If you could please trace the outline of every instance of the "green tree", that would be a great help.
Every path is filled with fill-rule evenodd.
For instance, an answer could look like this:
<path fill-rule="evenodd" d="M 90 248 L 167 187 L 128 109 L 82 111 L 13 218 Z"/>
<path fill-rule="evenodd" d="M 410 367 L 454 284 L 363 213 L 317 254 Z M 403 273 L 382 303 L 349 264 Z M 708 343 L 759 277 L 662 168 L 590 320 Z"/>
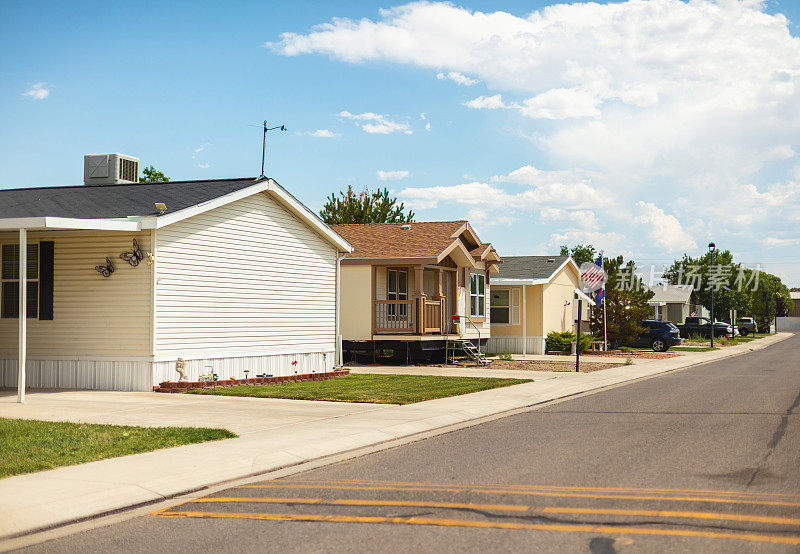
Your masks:
<path fill-rule="evenodd" d="M 784 316 L 793 309 L 794 303 L 790 296 L 788 288 L 782 283 L 779 277 L 762 271 L 759 276 L 759 280 L 757 288 L 751 292 L 752 304 L 752 312 L 758 324 L 760 330 L 766 332 L 776 316 Z"/>
<path fill-rule="evenodd" d="M 730 251 L 725 250 L 714 253 L 708 252 L 696 258 L 684 254 L 683 259 L 675 261 L 662 275 L 672 285 L 692 285 L 699 301 L 706 309 L 711 310 L 711 292 L 714 287 L 714 319 L 728 320 L 730 311 L 735 309 L 740 316 L 750 313 L 752 297 L 750 289 L 755 282 L 756 277 L 753 271 L 735 262 Z"/>
<path fill-rule="evenodd" d="M 566 245 L 562 245 L 560 251 L 560 256 L 571 256 L 579 267 L 585 262 L 593 262 L 597 259 L 598 252 L 593 245 L 582 245 L 578 244 L 570 248 Z"/>
<path fill-rule="evenodd" d="M 347 192 L 339 192 L 339 199 L 333 194 L 328 196 L 327 201 L 320 213 L 323 220 L 328 224 L 398 223 L 413 222 L 415 214 L 410 209 L 406 214 L 403 202 L 398 205 L 396 197 L 389 197 L 389 189 L 380 189 L 371 193 L 367 187 L 360 194 L 353 191 L 352 186 L 348 186 Z"/>
<path fill-rule="evenodd" d="M 144 183 L 167 182 L 171 180 L 167 176 L 163 172 L 156 170 L 153 165 L 145 167 L 142 171 L 142 175 L 139 182 Z"/>
<path fill-rule="evenodd" d="M 624 262 L 623 255 L 615 258 L 604 258 L 603 263 L 607 276 L 605 287 L 606 320 L 607 338 L 612 348 L 633 343 L 644 330 L 640 322 L 652 316 L 652 307 L 646 302 L 654 296 L 653 292 L 645 287 L 636 273 L 636 267 L 633 261 Z M 592 333 L 598 336 L 603 336 L 604 322 L 604 312 L 602 302 L 590 309 L 590 324 Z"/>

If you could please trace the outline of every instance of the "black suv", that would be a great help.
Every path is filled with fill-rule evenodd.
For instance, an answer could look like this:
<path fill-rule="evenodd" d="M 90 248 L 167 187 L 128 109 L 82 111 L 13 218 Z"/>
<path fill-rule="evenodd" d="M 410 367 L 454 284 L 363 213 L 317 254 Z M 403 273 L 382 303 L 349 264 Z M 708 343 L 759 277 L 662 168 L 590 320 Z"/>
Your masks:
<path fill-rule="evenodd" d="M 637 339 L 633 346 L 643 348 L 651 348 L 656 352 L 666 352 L 670 347 L 681 344 L 680 330 L 672 323 L 656 320 L 645 320 L 641 323 L 645 330 Z"/>

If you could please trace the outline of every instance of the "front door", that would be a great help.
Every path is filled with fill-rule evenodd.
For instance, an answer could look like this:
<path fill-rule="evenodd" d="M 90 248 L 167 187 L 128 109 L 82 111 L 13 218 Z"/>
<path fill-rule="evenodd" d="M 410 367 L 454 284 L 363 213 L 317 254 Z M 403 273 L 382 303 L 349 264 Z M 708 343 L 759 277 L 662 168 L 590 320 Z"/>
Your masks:
<path fill-rule="evenodd" d="M 445 271 L 443 274 L 443 291 L 445 295 L 445 313 L 444 311 L 445 326 L 444 333 L 451 333 L 453 328 L 452 318 L 451 316 L 455 313 L 454 308 L 454 303 L 453 299 L 454 295 L 454 273 L 450 271 Z"/>
<path fill-rule="evenodd" d="M 387 269 L 387 300 L 392 301 L 400 301 L 405 302 L 408 298 L 408 271 L 404 269 Z M 407 318 L 407 304 L 395 304 L 389 303 L 387 312 L 389 316 L 402 319 Z"/>

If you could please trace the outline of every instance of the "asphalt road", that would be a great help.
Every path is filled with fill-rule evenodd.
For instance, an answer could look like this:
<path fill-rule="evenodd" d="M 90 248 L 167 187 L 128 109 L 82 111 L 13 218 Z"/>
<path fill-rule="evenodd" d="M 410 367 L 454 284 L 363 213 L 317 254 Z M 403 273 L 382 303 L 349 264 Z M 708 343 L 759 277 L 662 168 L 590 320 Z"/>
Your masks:
<path fill-rule="evenodd" d="M 26 548 L 30 552 L 136 551 L 140 552 L 349 551 L 413 551 L 676 552 L 800 551 L 800 334 L 766 349 L 739 357 L 657 377 L 284 478 L 233 488 L 148 515 Z"/>

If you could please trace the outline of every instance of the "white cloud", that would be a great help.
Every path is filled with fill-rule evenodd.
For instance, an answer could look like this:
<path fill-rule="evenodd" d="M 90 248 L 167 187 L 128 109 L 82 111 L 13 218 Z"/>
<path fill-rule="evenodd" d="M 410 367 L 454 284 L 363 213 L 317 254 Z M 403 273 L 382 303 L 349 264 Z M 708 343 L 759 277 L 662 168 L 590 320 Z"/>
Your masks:
<path fill-rule="evenodd" d="M 206 169 L 210 167 L 210 164 L 206 163 L 198 163 L 197 166 L 199 168 Z"/>
<path fill-rule="evenodd" d="M 771 248 L 772 247 L 791 246 L 800 245 L 800 238 L 786 238 L 766 237 L 762 242 L 764 246 Z"/>
<path fill-rule="evenodd" d="M 344 110 L 339 113 L 340 117 L 352 120 L 364 131 L 371 134 L 389 134 L 395 132 L 401 132 L 405 134 L 412 134 L 408 123 L 401 123 L 391 120 L 386 116 L 370 112 L 366 112 L 361 114 L 353 114 L 348 111 Z"/>
<path fill-rule="evenodd" d="M 303 134 L 310 136 L 320 138 L 334 138 L 342 136 L 338 133 L 333 132 L 327 129 L 319 129 L 312 132 L 307 131 Z"/>
<path fill-rule="evenodd" d="M 541 220 L 547 222 L 563 222 L 574 226 L 596 228 L 598 227 L 598 221 L 594 212 L 590 210 L 566 210 L 559 208 L 543 208 L 540 213 Z"/>
<path fill-rule="evenodd" d="M 463 103 L 464 106 L 475 109 L 499 109 L 508 107 L 504 103 L 500 94 L 490 96 L 481 96 Z"/>
<path fill-rule="evenodd" d="M 635 205 L 640 214 L 635 221 L 645 226 L 655 246 L 664 248 L 669 252 L 687 252 L 697 249 L 697 242 L 685 231 L 676 217 L 665 212 L 652 203 L 640 201 Z"/>
<path fill-rule="evenodd" d="M 630 242 L 625 235 L 615 232 L 606 232 L 587 230 L 571 230 L 561 233 L 552 233 L 545 244 L 552 249 L 565 245 L 590 244 L 599 250 L 604 252 L 624 255 L 626 257 L 631 257 Z"/>
<path fill-rule="evenodd" d="M 400 180 L 406 178 L 410 175 L 410 172 L 405 170 L 393 170 L 389 171 L 377 170 L 377 176 L 380 181 L 395 180 Z"/>
<path fill-rule="evenodd" d="M 50 95 L 51 89 L 47 87 L 47 83 L 42 82 L 32 85 L 27 91 L 23 93 L 23 96 L 31 97 L 31 98 L 39 100 L 45 99 Z"/>
<path fill-rule="evenodd" d="M 461 73 L 454 71 L 446 73 L 437 73 L 436 77 L 440 80 L 451 80 L 460 85 L 465 86 L 472 86 L 480 83 L 480 80 L 474 79 L 469 78 Z"/>
<path fill-rule="evenodd" d="M 425 113 L 423 112 L 424 113 L 420 113 L 420 119 L 427 122 L 425 124 L 425 129 L 426 131 L 430 131 L 431 129 L 431 125 L 429 121 L 427 121 L 427 118 Z"/>
<path fill-rule="evenodd" d="M 587 91 L 576 89 L 551 89 L 534 97 L 526 99 L 520 109 L 522 114 L 532 118 L 553 119 L 560 119 L 599 116 L 600 112 L 597 107 L 600 103 L 599 99 Z"/>
<path fill-rule="evenodd" d="M 468 211 L 467 219 L 471 224 L 482 227 L 503 226 L 510 226 L 518 220 L 515 216 L 507 215 L 489 214 L 487 211 L 480 208 L 473 208 Z"/>
<path fill-rule="evenodd" d="M 506 176 L 496 176 L 492 178 L 493 183 L 475 181 L 456 185 L 407 188 L 399 193 L 418 209 L 438 207 L 439 202 L 474 205 L 495 209 L 520 209 L 527 210 L 546 207 L 557 207 L 561 209 L 587 209 L 612 206 L 613 202 L 607 193 L 592 186 L 588 180 L 565 172 L 548 172 L 539 170 L 531 166 L 526 166 Z M 496 184 L 501 182 L 513 182 L 528 186 L 522 192 L 509 192 Z"/>

